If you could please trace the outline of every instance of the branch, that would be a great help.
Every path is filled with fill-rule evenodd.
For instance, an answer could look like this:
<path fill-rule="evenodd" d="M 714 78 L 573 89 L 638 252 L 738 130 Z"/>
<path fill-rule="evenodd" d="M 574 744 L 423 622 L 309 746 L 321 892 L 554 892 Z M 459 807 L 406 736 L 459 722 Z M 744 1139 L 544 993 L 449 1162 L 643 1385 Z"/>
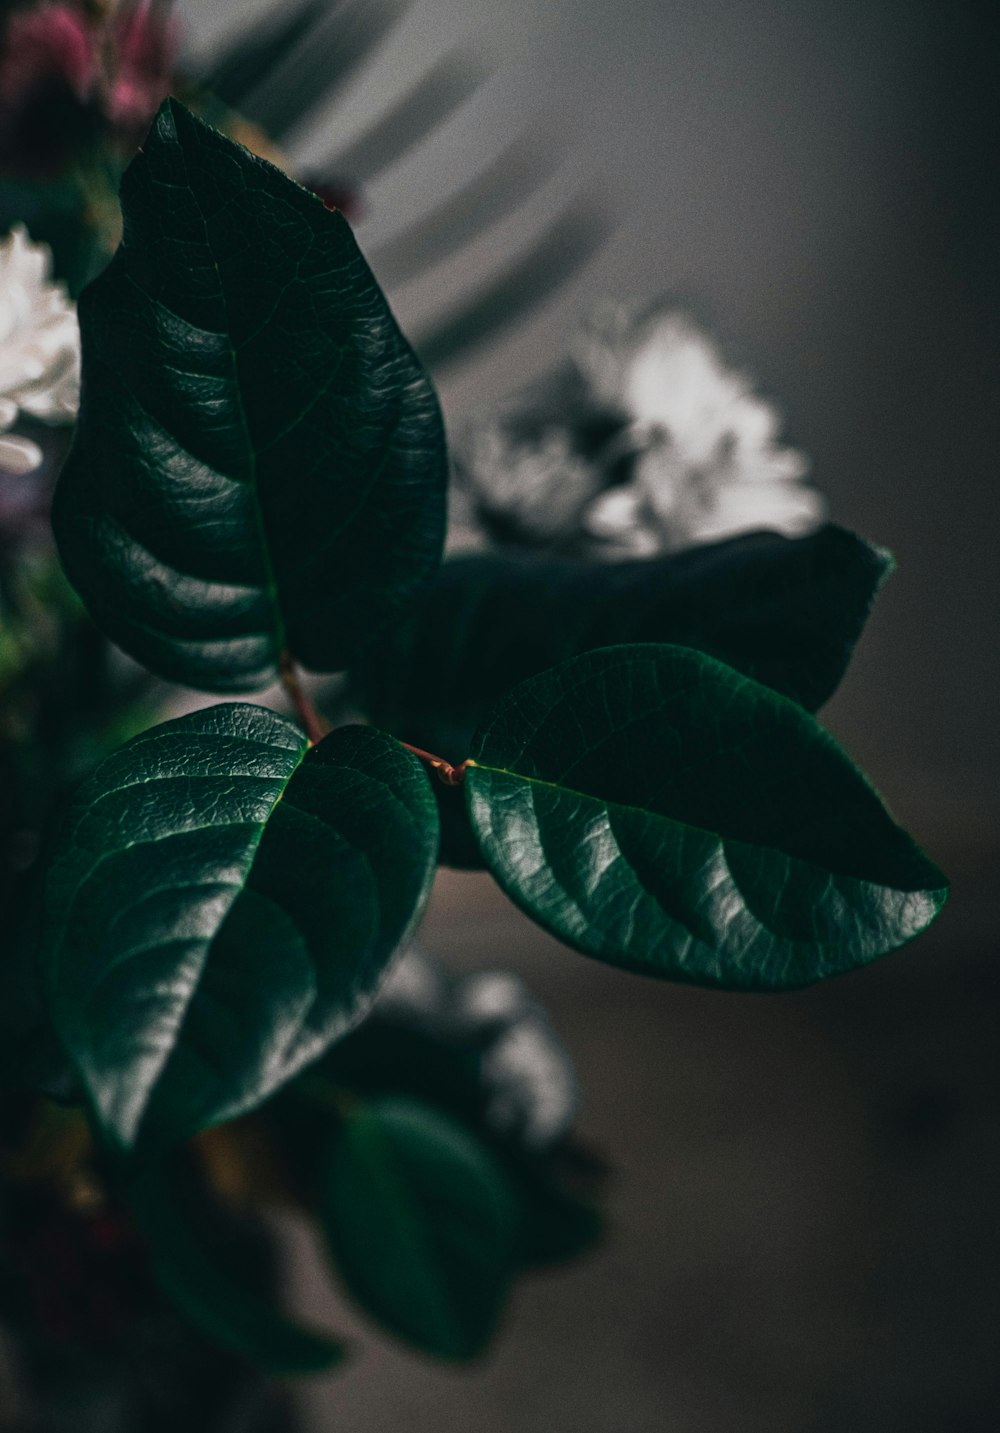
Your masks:
<path fill-rule="evenodd" d="M 308 737 L 310 745 L 316 745 L 328 734 L 331 728 L 315 709 L 302 687 L 298 671 L 292 657 L 287 651 L 281 654 L 279 665 L 279 672 L 281 684 L 289 698 L 299 722 Z"/>

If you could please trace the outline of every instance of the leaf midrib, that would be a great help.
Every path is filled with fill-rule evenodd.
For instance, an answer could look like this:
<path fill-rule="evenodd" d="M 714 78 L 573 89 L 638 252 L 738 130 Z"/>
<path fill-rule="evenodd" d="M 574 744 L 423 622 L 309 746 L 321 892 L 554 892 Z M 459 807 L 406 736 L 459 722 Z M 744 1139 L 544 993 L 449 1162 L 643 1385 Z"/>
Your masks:
<path fill-rule="evenodd" d="M 833 876 L 840 880 L 854 881 L 862 885 L 895 890 L 903 894 L 919 894 L 928 888 L 921 885 L 910 888 L 895 885 L 879 879 L 853 875 L 802 857 L 776 846 L 729 836 L 722 832 L 699 826 L 672 816 L 628 803 L 612 800 L 541 778 L 528 776 L 510 769 L 479 761 L 471 764 L 477 769 L 493 772 L 535 786 L 543 787 L 601 806 L 632 814 L 647 820 L 652 818 L 721 843 L 724 850 L 727 845 L 735 845 L 754 852 L 767 852 L 787 861 L 794 861 L 805 867 Z"/>
<path fill-rule="evenodd" d="M 214 829 L 219 825 L 239 826 L 248 824 L 256 827 L 247 850 L 248 859 L 244 873 L 238 882 L 225 883 L 235 892 L 227 908 L 227 913 L 246 889 L 265 830 L 289 784 L 301 767 L 309 748 L 300 749 L 296 762 L 286 778 L 272 778 L 281 784 L 266 820 L 256 823 L 237 822 L 203 823 L 192 830 Z M 58 976 L 70 913 L 85 885 L 89 882 L 94 870 L 107 858 L 109 853 L 103 854 L 75 889 L 64 919 L 60 923 L 58 940 L 49 947 L 52 953 L 49 980 L 53 984 Z M 139 1115 L 135 1123 L 130 1142 L 133 1146 L 138 1138 L 154 1092 L 169 1063 L 174 1047 L 163 1050 L 155 1075 L 146 1083 Z M 204 954 L 187 998 L 184 1002 L 177 1024 L 178 1031 L 183 1027 L 192 1002 L 196 997 L 214 942 L 212 938 L 199 941 L 204 949 Z M 150 843 L 130 843 L 110 854 L 118 855 L 138 844 L 156 844 L 155 837 Z M 187 832 L 170 833 L 183 836 Z"/>
<path fill-rule="evenodd" d="M 409 1243 L 412 1263 L 414 1250 L 420 1266 L 424 1315 L 429 1312 L 439 1338 L 443 1333 L 443 1342 L 453 1347 L 461 1342 L 447 1278 L 440 1277 L 440 1260 L 437 1256 L 436 1242 L 430 1232 L 431 1218 L 420 1218 L 428 1203 L 421 1178 L 413 1179 L 412 1161 L 408 1160 L 405 1142 L 400 1146 L 398 1128 L 395 1141 L 377 1111 L 369 1109 L 361 1116 L 367 1129 L 356 1120 L 353 1131 L 355 1152 L 361 1143 L 368 1175 L 389 1210 L 404 1247 Z"/>
<path fill-rule="evenodd" d="M 218 262 L 209 237 L 207 219 L 201 208 L 196 191 L 191 182 L 186 149 L 178 137 L 176 146 L 183 157 L 188 188 L 201 223 L 206 251 L 216 274 L 219 298 L 225 314 L 226 326 L 223 336 L 231 360 L 237 412 L 246 450 L 250 477 L 249 484 L 259 546 L 262 554 L 264 571 L 264 587 L 275 617 L 275 627 L 271 634 L 275 667 L 279 665 L 286 646 L 287 632 L 284 615 L 280 604 L 278 584 L 267 536 L 259 489 L 258 454 L 252 438 L 242 392 L 238 352 L 232 337 L 229 303 Z"/>

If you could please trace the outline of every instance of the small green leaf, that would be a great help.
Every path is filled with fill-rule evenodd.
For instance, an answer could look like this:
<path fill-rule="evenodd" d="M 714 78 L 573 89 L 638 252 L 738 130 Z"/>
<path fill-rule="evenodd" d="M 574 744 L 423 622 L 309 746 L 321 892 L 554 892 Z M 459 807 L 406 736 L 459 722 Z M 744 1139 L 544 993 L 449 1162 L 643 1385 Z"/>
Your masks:
<path fill-rule="evenodd" d="M 248 691 L 273 681 L 283 649 L 315 670 L 341 670 L 408 608 L 441 559 L 447 473 L 443 428 L 434 389 L 402 335 L 344 219 L 280 172 L 167 100 L 122 183 L 124 240 L 110 266 L 80 297 L 84 387 L 76 437 L 57 489 L 53 523 L 65 568 L 99 626 L 138 660 L 165 678 L 216 691 Z"/>
<path fill-rule="evenodd" d="M 253 1360 L 266 1371 L 281 1376 L 323 1371 L 343 1361 L 344 1348 L 325 1334 L 291 1321 L 280 1310 L 273 1299 L 278 1279 L 266 1279 L 269 1264 L 259 1231 L 249 1232 L 206 1195 L 190 1169 L 173 1160 L 168 1165 L 154 1164 L 130 1184 L 127 1192 L 130 1205 L 148 1241 L 154 1276 L 165 1294 L 190 1321 L 218 1343 Z"/>
<path fill-rule="evenodd" d="M 44 955 L 54 1024 L 106 1133 L 123 1149 L 170 1140 L 251 1109 L 357 1022 L 373 997 L 389 958 L 420 916 L 433 876 L 438 831 L 433 797 L 420 763 L 389 736 L 362 726 L 339 728 L 311 751 L 295 725 L 267 709 L 227 703 L 158 726 L 122 747 L 84 783 L 74 801 L 48 872 Z"/>
<path fill-rule="evenodd" d="M 344 1119 L 331 1149 L 324 1182 L 323 1215 L 331 1252 L 351 1292 L 371 1315 L 400 1337 L 441 1358 L 469 1358 L 481 1350 L 492 1333 L 515 1265 L 520 1213 L 508 1179 L 493 1155 L 462 1125 L 434 1109 L 408 1099 L 387 1097 L 354 1108 Z"/>
<path fill-rule="evenodd" d="M 606 1219 L 597 1203 L 561 1186 L 557 1178 L 542 1166 L 533 1172 L 525 1162 L 512 1170 L 523 1206 L 522 1226 L 519 1246 L 521 1262 L 528 1268 L 543 1268 L 566 1263 L 581 1257 L 599 1243 L 606 1231 Z"/>
<path fill-rule="evenodd" d="M 868 962 L 917 936 L 937 915 L 948 893 L 945 877 L 888 815 L 871 786 L 824 730 L 796 704 L 702 653 L 676 646 L 634 645 L 586 653 L 516 687 L 477 735 L 465 784 L 468 812 L 486 863 L 506 892 L 546 929 L 584 953 L 649 974 L 727 988 L 766 990 L 799 986 Z"/>
<path fill-rule="evenodd" d="M 468 755 L 472 734 L 490 707 L 515 684 L 582 651 L 621 643 L 667 642 L 703 650 L 815 711 L 839 684 L 878 589 L 892 567 L 888 555 L 841 528 L 830 526 L 799 540 L 761 532 L 661 559 L 609 564 L 491 554 L 452 559 L 439 571 L 416 617 L 396 630 L 366 661 L 359 674 L 368 708 L 378 724 L 457 763 Z"/>

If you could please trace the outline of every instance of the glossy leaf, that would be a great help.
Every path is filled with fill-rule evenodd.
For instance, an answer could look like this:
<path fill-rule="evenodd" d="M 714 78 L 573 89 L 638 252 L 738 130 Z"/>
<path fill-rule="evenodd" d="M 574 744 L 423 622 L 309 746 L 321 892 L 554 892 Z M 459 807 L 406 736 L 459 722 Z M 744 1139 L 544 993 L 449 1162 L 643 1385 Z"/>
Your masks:
<path fill-rule="evenodd" d="M 946 879 L 889 816 L 871 787 L 827 733 L 796 704 L 700 652 L 672 646 L 634 645 L 588 652 L 518 686 L 477 734 L 465 786 L 470 819 L 487 864 L 507 893 L 543 926 L 575 948 L 608 962 L 668 978 L 744 990 L 793 988 L 863 964 L 913 938 L 933 920 L 947 896 Z"/>
<path fill-rule="evenodd" d="M 506 1175 L 488 1149 L 460 1124 L 440 1112 L 410 1099 L 385 1098 L 357 1106 L 346 1116 L 332 1146 L 324 1183 L 323 1214 L 332 1254 L 351 1292 L 370 1314 L 402 1338 L 442 1358 L 465 1359 L 480 1351 L 492 1332 L 515 1265 L 519 1227 L 519 1209 Z"/>
<path fill-rule="evenodd" d="M 44 953 L 54 1025 L 80 1076 L 100 1123 L 114 1144 L 124 1148 L 174 1139 L 252 1108 L 357 1022 L 377 989 L 386 964 L 421 912 L 433 873 L 438 834 L 433 799 L 421 764 L 387 735 L 361 726 L 340 728 L 307 753 L 305 738 L 286 718 L 248 704 L 223 704 L 159 726 L 121 747 L 83 784 L 71 809 L 48 874 Z"/>
<path fill-rule="evenodd" d="M 446 461 L 442 422 L 433 388 L 400 332 L 345 220 L 275 169 L 167 100 L 123 181 L 124 240 L 109 268 L 82 294 L 83 394 L 76 438 L 57 490 L 53 523 L 65 568 L 97 622 L 121 646 L 162 677 L 217 691 L 252 690 L 273 681 L 283 650 L 316 670 L 341 670 L 408 608 L 439 562 L 444 523 Z"/>
<path fill-rule="evenodd" d="M 131 1183 L 128 1193 L 130 1205 L 148 1241 L 153 1272 L 164 1293 L 191 1322 L 223 1346 L 249 1358 L 270 1373 L 282 1375 L 318 1372 L 343 1361 L 344 1348 L 322 1332 L 289 1320 L 275 1304 L 276 1278 L 267 1279 L 268 1262 L 260 1231 L 250 1231 L 212 1202 L 189 1169 L 172 1160 L 167 1166 L 156 1164 Z"/>
<path fill-rule="evenodd" d="M 452 559 L 443 566 L 426 595 L 418 616 L 399 628 L 367 661 L 361 677 L 374 719 L 408 739 L 457 762 L 468 755 L 472 734 L 487 711 L 516 683 L 584 650 L 627 642 L 668 642 L 705 651 L 814 710 L 829 698 L 842 677 L 878 589 L 891 569 L 891 558 L 845 530 L 832 526 L 799 540 L 761 532 L 660 559 L 609 564 L 491 554 Z"/>

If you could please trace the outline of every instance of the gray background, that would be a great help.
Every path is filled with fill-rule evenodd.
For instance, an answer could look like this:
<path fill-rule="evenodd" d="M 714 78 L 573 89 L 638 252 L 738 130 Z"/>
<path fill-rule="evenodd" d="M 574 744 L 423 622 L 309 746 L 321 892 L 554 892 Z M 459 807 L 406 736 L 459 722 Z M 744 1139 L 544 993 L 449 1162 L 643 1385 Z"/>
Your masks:
<path fill-rule="evenodd" d="M 525 1429 L 534 1433 L 981 1433 L 1000 1427 L 997 1381 L 997 982 L 993 915 L 1000 771 L 997 521 L 996 45 L 994 7 L 902 0 L 823 4 L 821 0 L 549 0 L 418 0 L 376 59 L 298 154 L 307 161 L 345 144 L 445 50 L 464 44 L 493 74 L 458 115 L 372 187 L 358 238 L 371 251 L 482 167 L 517 133 L 529 132 L 566 155 L 559 173 L 467 252 L 391 295 L 405 329 L 415 334 L 533 238 L 574 191 L 612 209 L 618 229 L 590 266 L 529 321 L 440 383 L 448 413 L 520 385 L 549 366 L 576 320 L 602 294 L 644 299 L 675 292 L 692 298 L 785 410 L 789 437 L 811 454 L 835 519 L 894 549 L 900 563 L 827 718 L 903 818 L 955 878 L 957 894 L 934 936 L 868 972 L 800 996 L 753 1000 L 650 985 L 564 954 L 526 925 L 480 877 L 447 876 L 435 895 L 424 939 L 457 963 L 514 963 L 549 1003 L 579 1062 L 586 1096 L 582 1129 L 616 1164 L 610 1244 L 586 1265 L 525 1285 L 515 1300 L 504 1339 L 482 1369 L 443 1372 L 363 1332 L 364 1353 L 345 1377 L 313 1383 L 302 1394 L 319 1430 Z M 320 1288 L 313 1262 L 297 1261 L 298 1301 L 361 1333 L 353 1314 Z M 207 46 L 243 2 L 188 3 L 194 44 Z"/>

